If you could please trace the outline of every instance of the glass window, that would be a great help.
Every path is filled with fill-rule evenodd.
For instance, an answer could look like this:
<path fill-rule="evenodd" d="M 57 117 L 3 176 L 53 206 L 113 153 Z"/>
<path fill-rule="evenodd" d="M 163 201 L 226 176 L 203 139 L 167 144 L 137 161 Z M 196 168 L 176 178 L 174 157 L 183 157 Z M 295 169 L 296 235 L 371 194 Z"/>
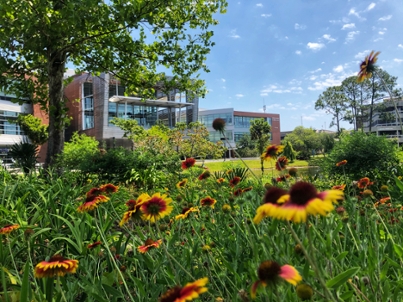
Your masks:
<path fill-rule="evenodd" d="M 4 111 L 0 111 L 0 134 L 17 135 L 24 135 L 23 131 L 20 129 L 19 125 L 18 125 L 12 122 L 16 121 L 17 117 L 20 114 L 17 112 L 8 111 L 2 110 Z"/>
<path fill-rule="evenodd" d="M 83 130 L 91 128 L 95 127 L 94 126 L 94 105 L 93 92 L 93 88 L 92 83 L 83 83 L 83 97 L 82 101 L 83 111 Z"/>
<path fill-rule="evenodd" d="M 212 122 L 217 118 L 221 118 L 225 120 L 227 126 L 228 125 L 232 125 L 233 123 L 232 118 L 232 114 L 230 113 L 226 113 L 222 114 L 215 114 L 203 115 L 199 115 L 199 119 L 198 117 L 199 122 L 207 127 L 212 127 Z"/>

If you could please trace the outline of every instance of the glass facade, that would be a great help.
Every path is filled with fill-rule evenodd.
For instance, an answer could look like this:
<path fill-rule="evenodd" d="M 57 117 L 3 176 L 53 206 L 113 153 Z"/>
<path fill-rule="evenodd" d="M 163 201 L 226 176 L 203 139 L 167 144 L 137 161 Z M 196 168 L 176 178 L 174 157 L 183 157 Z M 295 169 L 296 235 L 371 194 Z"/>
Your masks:
<path fill-rule="evenodd" d="M 250 128 L 250 124 L 252 120 L 258 119 L 262 119 L 262 117 L 253 117 L 239 116 L 235 116 L 234 119 L 234 126 L 238 128 Z M 264 120 L 268 122 L 271 127 L 272 123 L 272 118 L 268 117 L 269 118 L 263 118 Z"/>
<path fill-rule="evenodd" d="M 247 135 L 249 136 L 250 135 L 249 132 L 234 132 L 234 141 L 237 142 L 243 137 L 241 136 Z"/>
<path fill-rule="evenodd" d="M 207 127 L 211 127 L 212 126 L 212 122 L 217 118 L 221 118 L 225 120 L 227 126 L 228 125 L 233 125 L 233 120 L 232 113 L 222 113 L 220 114 L 201 115 L 199 115 L 198 120 L 201 123 Z"/>
<path fill-rule="evenodd" d="M 138 124 L 144 127 L 150 127 L 156 124 L 158 118 L 158 114 L 157 107 L 147 106 L 142 106 L 130 104 L 119 103 L 109 102 L 108 107 L 108 125 L 110 126 L 114 125 L 109 122 L 116 117 L 126 119 L 133 119 L 137 120 Z M 125 86 L 114 85 L 110 84 L 109 87 L 109 98 L 113 96 L 124 96 L 125 90 Z"/>
<path fill-rule="evenodd" d="M 214 131 L 209 133 L 209 140 L 212 142 L 216 142 L 221 140 L 221 138 L 223 138 L 220 132 L 216 131 Z M 233 132 L 231 131 L 224 131 L 225 137 L 230 141 L 234 140 L 233 139 Z"/>
<path fill-rule="evenodd" d="M 93 91 L 93 87 L 92 83 L 84 83 L 83 86 L 83 98 L 82 102 L 83 110 L 83 130 L 89 129 L 94 127 L 94 104 Z"/>
<path fill-rule="evenodd" d="M 16 120 L 19 114 L 18 112 L 0 110 L 0 134 L 17 135 L 24 135 L 24 134 L 18 125 L 11 122 Z"/>

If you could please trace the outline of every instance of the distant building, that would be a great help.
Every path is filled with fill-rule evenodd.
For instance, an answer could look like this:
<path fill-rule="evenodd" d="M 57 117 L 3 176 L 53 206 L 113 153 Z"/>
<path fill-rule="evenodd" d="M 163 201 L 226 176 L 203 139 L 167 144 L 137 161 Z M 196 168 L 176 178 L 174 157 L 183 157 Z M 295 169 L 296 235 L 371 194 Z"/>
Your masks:
<path fill-rule="evenodd" d="M 41 119 L 43 123 L 48 124 L 48 116 L 41 110 L 39 105 L 33 105 L 27 101 L 21 105 L 15 102 L 17 96 L 6 94 L 0 91 L 0 160 L 4 163 L 11 163 L 12 159 L 7 155 L 12 145 L 17 144 L 21 142 L 28 141 L 28 139 L 20 128 L 16 123 L 13 123 L 20 114 L 31 114 Z M 38 160 L 40 162 L 44 162 L 46 155 L 46 145 L 44 145 L 39 147 Z"/>
<path fill-rule="evenodd" d="M 69 114 L 72 119 L 69 127 L 66 131 L 66 141 L 70 138 L 73 132 L 77 131 L 94 137 L 99 141 L 104 141 L 109 147 L 113 144 L 128 147 L 132 144 L 127 139 L 123 139 L 124 131 L 110 122 L 114 117 L 135 120 L 145 128 L 149 128 L 156 124 L 158 120 L 162 121 L 167 127 L 174 127 L 177 121 L 182 121 L 188 123 L 197 121 L 198 107 L 198 97 L 188 93 L 175 90 L 171 90 L 168 95 L 156 87 L 155 99 L 145 100 L 135 96 L 125 96 L 125 88 L 118 80 L 108 73 L 103 73 L 99 76 L 95 77 L 87 73 L 73 76 L 73 80 L 65 87 L 64 94 L 68 100 Z"/>
<path fill-rule="evenodd" d="M 210 134 L 210 141 L 215 142 L 222 139 L 220 133 L 216 131 L 212 128 L 212 123 L 215 118 L 223 118 L 226 122 L 225 135 L 230 144 L 229 148 L 235 148 L 236 144 L 244 134 L 250 134 L 250 122 L 255 119 L 263 118 L 271 125 L 271 143 L 276 144 L 280 144 L 280 114 L 267 113 L 253 112 L 237 111 L 232 108 L 225 108 L 223 109 L 204 110 L 204 109 L 199 110 L 199 121 L 206 126 Z"/>
<path fill-rule="evenodd" d="M 371 126 L 371 133 L 374 133 L 378 136 L 385 136 L 392 139 L 396 139 L 398 141 L 399 145 L 403 144 L 403 134 L 401 128 L 400 123 L 397 116 L 395 108 L 394 103 L 388 99 L 384 99 L 384 101 L 375 105 L 373 111 Z M 396 100 L 397 108 L 399 112 L 400 118 L 403 122 L 403 100 Z M 367 133 L 370 131 L 370 125 L 369 118 L 366 118 L 366 121 L 363 122 L 363 131 Z"/>

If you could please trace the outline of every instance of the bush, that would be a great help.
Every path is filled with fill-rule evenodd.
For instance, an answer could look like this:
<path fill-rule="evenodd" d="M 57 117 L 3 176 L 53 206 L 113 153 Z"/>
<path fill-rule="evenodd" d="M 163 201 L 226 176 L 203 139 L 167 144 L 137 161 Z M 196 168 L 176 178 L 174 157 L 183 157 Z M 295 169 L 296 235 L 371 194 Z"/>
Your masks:
<path fill-rule="evenodd" d="M 334 148 L 330 153 L 320 164 L 322 170 L 332 176 L 342 176 L 344 173 L 352 179 L 357 180 L 363 177 L 368 177 L 372 179 L 385 180 L 397 175 L 401 175 L 402 170 L 399 161 L 397 143 L 386 138 L 377 136 L 373 134 L 369 135 L 361 132 L 354 132 L 354 133 L 341 136 L 339 142 L 335 144 Z M 336 164 L 347 159 L 347 164 L 341 167 L 337 167 Z"/>
<path fill-rule="evenodd" d="M 37 154 L 38 148 L 36 145 L 26 142 L 22 142 L 13 145 L 7 154 L 15 160 L 15 166 L 21 168 L 26 175 L 32 170 L 34 170 L 37 162 Z"/>

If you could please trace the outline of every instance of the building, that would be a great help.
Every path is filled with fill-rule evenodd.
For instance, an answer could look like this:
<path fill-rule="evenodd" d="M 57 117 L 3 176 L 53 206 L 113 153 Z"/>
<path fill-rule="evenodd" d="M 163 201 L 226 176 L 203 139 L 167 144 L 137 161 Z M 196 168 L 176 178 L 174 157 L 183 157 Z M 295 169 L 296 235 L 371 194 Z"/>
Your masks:
<path fill-rule="evenodd" d="M 235 111 L 233 108 L 223 108 L 225 109 L 203 110 L 199 110 L 199 121 L 206 126 L 210 134 L 210 139 L 213 143 L 222 139 L 220 133 L 212 128 L 212 123 L 215 118 L 223 118 L 226 122 L 225 135 L 230 145 L 229 148 L 235 148 L 237 143 L 244 134 L 250 134 L 250 122 L 255 119 L 263 118 L 271 125 L 271 144 L 280 144 L 280 114 Z"/>
<path fill-rule="evenodd" d="M 136 120 L 138 124 L 148 129 L 161 120 L 167 127 L 174 127 L 177 121 L 182 121 L 188 123 L 197 121 L 198 111 L 198 97 L 192 94 L 176 90 L 172 90 L 167 94 L 160 90 L 162 88 L 156 88 L 155 99 L 149 100 L 144 100 L 135 96 L 125 96 L 125 87 L 121 85 L 119 81 L 111 75 L 107 73 L 103 73 L 99 76 L 93 76 L 87 73 L 72 76 L 72 81 L 66 86 L 64 91 L 65 97 L 69 100 L 68 104 L 71 121 L 70 125 L 66 131 L 66 141 L 70 138 L 73 132 L 77 131 L 95 137 L 98 141 L 105 142 L 107 146 L 115 145 L 119 145 L 127 147 L 131 146 L 131 142 L 123 138 L 124 131 L 110 122 L 114 117 Z"/>
<path fill-rule="evenodd" d="M 31 114 L 41 119 L 43 123 L 48 124 L 48 116 L 41 110 L 39 105 L 33 105 L 28 102 L 21 104 L 12 101 L 16 100 L 16 96 L 0 92 L 0 159 L 2 163 L 11 163 L 12 159 L 8 157 L 8 152 L 11 146 L 28 140 L 28 139 L 20 128 L 16 123 L 13 123 L 20 114 Z M 38 159 L 39 162 L 44 162 L 46 155 L 46 151 L 47 145 L 39 146 Z"/>
<path fill-rule="evenodd" d="M 385 99 L 380 103 L 374 105 L 371 127 L 370 131 L 370 123 L 368 118 L 363 123 L 363 131 L 367 133 L 369 132 L 374 133 L 378 136 L 385 136 L 392 139 L 397 139 L 399 145 L 403 145 L 403 135 L 399 120 L 397 116 L 394 103 L 389 101 L 389 99 Z M 400 118 L 403 123 L 403 100 L 396 100 L 397 108 L 399 112 Z"/>

